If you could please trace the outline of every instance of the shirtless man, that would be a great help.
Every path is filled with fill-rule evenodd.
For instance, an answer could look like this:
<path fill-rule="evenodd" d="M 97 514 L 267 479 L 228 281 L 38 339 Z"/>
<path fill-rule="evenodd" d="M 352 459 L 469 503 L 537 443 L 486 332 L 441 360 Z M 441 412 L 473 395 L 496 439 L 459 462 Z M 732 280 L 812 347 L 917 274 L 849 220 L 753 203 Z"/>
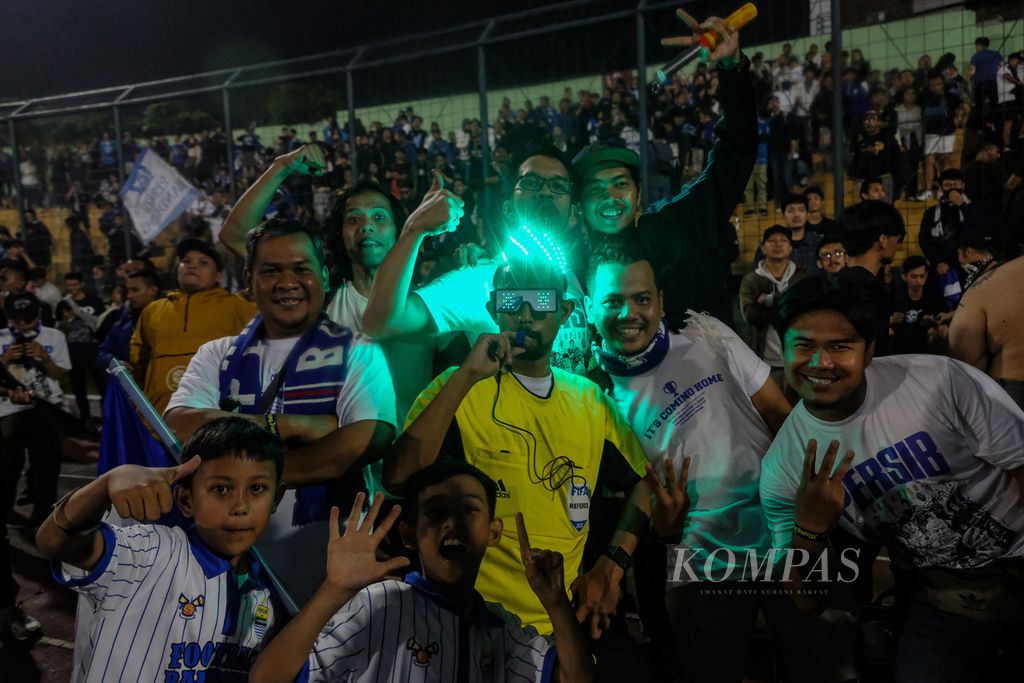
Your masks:
<path fill-rule="evenodd" d="M 1020 317 L 1021 297 L 1012 293 L 1019 290 L 1019 284 L 1024 276 L 1024 256 L 980 274 L 964 293 L 951 323 L 949 333 L 950 350 L 953 357 L 985 371 L 1005 389 L 1019 406 L 1024 407 L 1024 318 Z"/>

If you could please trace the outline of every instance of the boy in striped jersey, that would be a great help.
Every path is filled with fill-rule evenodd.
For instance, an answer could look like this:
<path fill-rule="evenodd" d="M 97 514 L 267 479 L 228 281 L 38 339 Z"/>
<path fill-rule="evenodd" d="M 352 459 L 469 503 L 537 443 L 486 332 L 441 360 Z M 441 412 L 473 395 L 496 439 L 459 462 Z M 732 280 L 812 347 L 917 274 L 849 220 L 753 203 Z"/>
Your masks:
<path fill-rule="evenodd" d="M 75 673 L 73 681 L 246 681 L 252 660 L 285 614 L 262 566 L 251 553 L 283 491 L 280 479 L 285 446 L 253 423 L 233 416 L 203 425 L 183 447 L 183 464 L 162 469 L 123 464 L 62 499 L 40 528 L 35 542 L 44 555 L 54 561 L 54 578 L 83 595 L 95 611 L 89 639 L 92 651 Z M 171 511 L 174 504 L 192 523 L 190 528 L 150 524 Z M 139 520 L 144 524 L 115 528 L 100 522 L 111 503 L 122 517 Z"/>
<path fill-rule="evenodd" d="M 405 557 L 378 562 L 375 550 L 401 512 L 397 505 L 374 531 L 373 526 L 384 497 L 378 493 L 364 521 L 360 524 L 363 494 L 359 494 L 350 514 L 344 536 L 339 536 L 338 508 L 331 510 L 327 579 L 303 610 L 280 632 L 259 657 L 252 670 L 251 682 L 292 681 L 366 681 L 389 680 L 414 681 L 590 681 L 592 664 L 583 635 L 565 593 L 561 553 L 531 548 L 521 513 L 516 518 L 521 557 L 529 584 L 545 608 L 554 627 L 553 643 L 495 603 L 486 603 L 474 587 L 486 548 L 499 544 L 503 522 L 494 516 L 497 488 L 494 481 L 467 462 L 440 461 L 414 474 L 407 482 L 406 515 L 399 529 L 407 546 L 416 549 L 424 573 L 411 573 L 402 581 L 386 578 L 388 574 L 409 564 Z"/>

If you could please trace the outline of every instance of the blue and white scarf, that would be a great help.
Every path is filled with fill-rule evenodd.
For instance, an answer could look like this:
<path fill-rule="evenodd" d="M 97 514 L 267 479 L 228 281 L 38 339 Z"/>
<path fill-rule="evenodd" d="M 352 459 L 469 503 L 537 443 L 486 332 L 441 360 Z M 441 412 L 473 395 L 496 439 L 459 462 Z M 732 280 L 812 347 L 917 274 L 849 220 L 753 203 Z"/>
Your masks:
<path fill-rule="evenodd" d="M 337 398 L 345 383 L 348 371 L 347 361 L 353 338 L 351 329 L 335 324 L 322 314 L 319 321 L 296 342 L 281 371 L 285 375 L 280 390 L 281 412 L 285 414 L 314 415 L 335 414 Z M 261 315 L 257 314 L 248 324 L 237 338 L 222 362 L 219 375 L 219 387 L 222 407 L 233 406 L 239 413 L 258 414 L 262 402 L 261 367 L 265 332 Z M 293 513 L 293 526 L 301 526 L 316 520 L 327 519 L 330 507 L 327 501 L 327 485 L 299 487 L 296 491 L 297 500 Z"/>
<path fill-rule="evenodd" d="M 663 318 L 658 329 L 649 345 L 642 351 L 636 355 L 626 356 L 607 350 L 596 342 L 592 342 L 593 353 L 601 368 L 611 376 L 633 377 L 644 373 L 659 365 L 666 356 L 669 349 L 669 338 L 667 321 Z"/>

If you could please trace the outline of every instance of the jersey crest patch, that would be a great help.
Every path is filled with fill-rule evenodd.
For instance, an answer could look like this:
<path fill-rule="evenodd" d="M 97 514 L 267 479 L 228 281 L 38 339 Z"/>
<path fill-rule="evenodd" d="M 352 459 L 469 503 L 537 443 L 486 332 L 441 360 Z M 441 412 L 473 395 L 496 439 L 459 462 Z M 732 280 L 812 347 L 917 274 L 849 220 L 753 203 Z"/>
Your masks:
<path fill-rule="evenodd" d="M 259 639 L 262 639 L 265 635 L 269 619 L 269 607 L 265 604 L 258 604 L 255 609 L 254 622 L 253 626 L 256 634 Z"/>
<path fill-rule="evenodd" d="M 199 608 L 203 607 L 205 600 L 202 594 L 191 600 L 183 594 L 180 594 L 178 605 L 178 615 L 185 620 L 191 620 L 197 616 Z"/>
<path fill-rule="evenodd" d="M 407 649 L 414 653 L 413 663 L 417 666 L 422 667 L 427 667 L 432 657 L 439 652 L 439 646 L 435 641 L 426 647 L 417 642 L 414 638 L 410 638 L 407 642 Z"/>

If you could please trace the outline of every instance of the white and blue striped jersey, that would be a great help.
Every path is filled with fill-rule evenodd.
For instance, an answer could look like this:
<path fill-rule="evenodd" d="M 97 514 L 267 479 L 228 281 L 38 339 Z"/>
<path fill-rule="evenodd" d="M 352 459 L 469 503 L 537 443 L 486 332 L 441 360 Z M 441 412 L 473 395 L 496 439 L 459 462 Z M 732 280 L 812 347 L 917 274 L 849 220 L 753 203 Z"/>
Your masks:
<path fill-rule="evenodd" d="M 94 611 L 88 644 L 78 643 L 90 651 L 72 677 L 76 682 L 151 681 L 167 683 L 210 681 L 247 681 L 250 666 L 286 613 L 270 588 L 264 569 L 250 556 L 247 576 L 234 573 L 229 563 L 209 549 L 196 534 L 174 526 L 144 525 L 116 528 L 103 524 L 104 555 L 90 573 L 65 564 L 55 564 L 52 572 L 58 581 L 81 594 Z"/>
<path fill-rule="evenodd" d="M 373 584 L 362 590 L 322 628 L 307 664 L 297 679 L 301 683 L 308 681 L 342 681 L 346 683 L 424 682 L 494 683 L 531 681 L 539 683 L 551 680 L 556 662 L 555 649 L 549 638 L 538 635 L 534 628 L 521 626 L 520 619 L 495 603 L 485 603 L 478 593 L 470 608 L 458 609 L 442 596 L 432 591 L 429 581 L 413 572 L 403 581 L 389 580 Z"/>

